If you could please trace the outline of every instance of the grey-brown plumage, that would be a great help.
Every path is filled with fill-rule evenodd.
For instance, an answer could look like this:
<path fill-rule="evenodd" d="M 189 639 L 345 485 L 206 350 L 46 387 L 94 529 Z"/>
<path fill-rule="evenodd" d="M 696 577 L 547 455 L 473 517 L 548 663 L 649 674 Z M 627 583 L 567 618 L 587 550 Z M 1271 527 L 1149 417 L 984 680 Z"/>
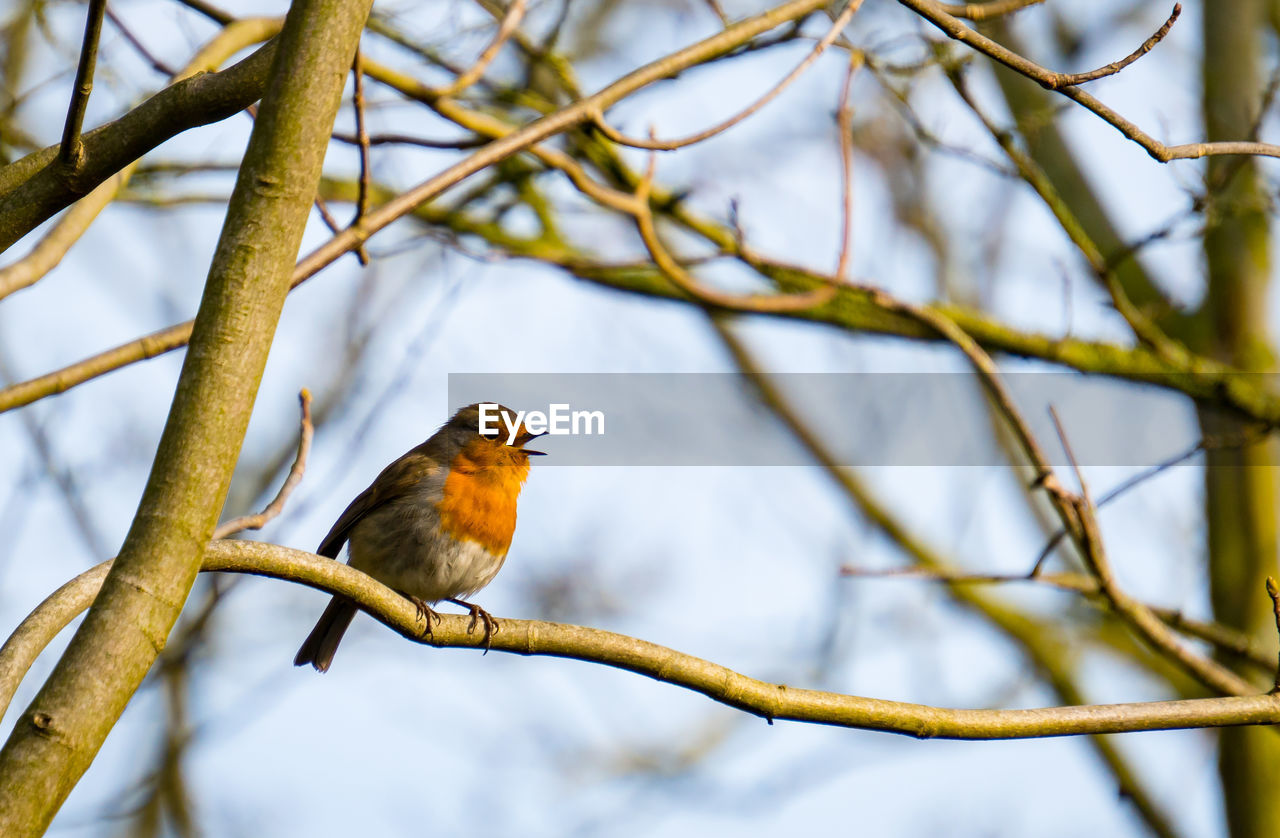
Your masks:
<path fill-rule="evenodd" d="M 353 500 L 322 541 L 316 553 L 336 559 L 345 543 L 349 543 L 350 564 L 413 600 L 421 608 L 444 599 L 459 601 L 488 585 L 503 564 L 515 524 L 515 501 L 528 470 L 528 455 L 542 453 L 523 449 L 534 436 L 521 426 L 510 445 L 505 425 L 496 437 L 479 434 L 479 405 L 472 405 L 459 412 L 433 436 L 386 467 L 366 490 Z M 320 672 L 327 671 L 339 644 L 358 608 L 351 599 L 336 594 L 295 656 L 294 665 L 310 664 Z M 461 602 L 485 619 L 487 632 L 493 620 L 476 606 Z M 514 422 L 515 412 L 500 408 Z"/>

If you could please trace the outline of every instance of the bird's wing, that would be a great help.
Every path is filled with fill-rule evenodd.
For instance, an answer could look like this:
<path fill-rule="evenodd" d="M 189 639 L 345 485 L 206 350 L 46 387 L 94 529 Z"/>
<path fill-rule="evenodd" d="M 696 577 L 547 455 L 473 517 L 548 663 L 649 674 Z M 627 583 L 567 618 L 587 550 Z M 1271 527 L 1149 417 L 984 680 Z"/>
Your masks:
<path fill-rule="evenodd" d="M 320 555 L 336 558 L 354 527 L 367 515 L 374 510 L 405 495 L 423 480 L 435 474 L 440 468 L 438 461 L 424 451 L 425 443 L 410 451 L 386 467 L 373 483 L 351 502 L 322 541 L 316 552 Z"/>

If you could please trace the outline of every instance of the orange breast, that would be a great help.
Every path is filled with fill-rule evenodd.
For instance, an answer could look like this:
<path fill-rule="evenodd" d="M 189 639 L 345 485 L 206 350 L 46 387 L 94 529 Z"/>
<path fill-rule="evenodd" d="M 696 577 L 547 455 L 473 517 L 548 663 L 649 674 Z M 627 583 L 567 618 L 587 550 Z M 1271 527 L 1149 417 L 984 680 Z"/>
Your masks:
<path fill-rule="evenodd" d="M 528 473 L 528 462 L 517 463 L 503 451 L 493 449 L 490 443 L 481 441 L 467 447 L 455 460 L 445 481 L 442 500 L 437 507 L 444 531 L 459 539 L 475 542 L 497 556 L 504 556 L 509 549 L 516 523 L 517 498 Z"/>

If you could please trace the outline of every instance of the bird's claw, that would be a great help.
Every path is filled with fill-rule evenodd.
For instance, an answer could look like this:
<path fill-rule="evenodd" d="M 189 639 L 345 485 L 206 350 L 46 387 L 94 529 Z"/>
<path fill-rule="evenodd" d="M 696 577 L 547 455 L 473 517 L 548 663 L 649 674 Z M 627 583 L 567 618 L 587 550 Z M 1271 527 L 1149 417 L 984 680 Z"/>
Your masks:
<path fill-rule="evenodd" d="M 492 635 L 500 630 L 499 622 L 481 607 L 468 602 L 456 599 L 450 599 L 449 601 L 466 608 L 470 611 L 471 618 L 467 631 L 469 635 L 473 633 L 478 623 L 483 622 L 485 631 L 483 640 L 484 644 L 484 655 L 490 650 Z"/>
<path fill-rule="evenodd" d="M 432 619 L 437 624 L 441 623 L 441 618 L 440 614 L 430 607 L 425 601 L 418 597 L 406 594 L 405 597 L 415 606 L 416 612 L 416 619 L 425 621 L 425 627 L 422 636 L 429 637 L 433 634 L 432 625 Z"/>

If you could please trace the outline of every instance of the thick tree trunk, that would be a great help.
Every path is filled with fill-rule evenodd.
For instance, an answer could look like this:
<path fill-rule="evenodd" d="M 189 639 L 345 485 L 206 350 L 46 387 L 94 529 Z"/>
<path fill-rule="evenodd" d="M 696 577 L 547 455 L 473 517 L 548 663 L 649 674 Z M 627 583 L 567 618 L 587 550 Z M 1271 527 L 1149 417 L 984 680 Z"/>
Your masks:
<path fill-rule="evenodd" d="M 1264 188 L 1254 159 L 1219 157 L 1209 159 L 1205 246 L 1208 286 L 1198 325 L 1201 351 L 1249 370 L 1271 370 L 1274 366 L 1266 322 L 1268 282 L 1271 263 Z M 1207 547 L 1213 608 L 1217 620 L 1273 643 L 1275 628 L 1263 581 L 1277 567 L 1277 462 L 1275 445 L 1265 443 L 1242 450 L 1210 450 L 1207 455 L 1206 486 Z M 1204 117 L 1208 140 L 1242 139 L 1250 136 L 1262 98 L 1260 66 L 1264 21 L 1262 0 L 1236 0 L 1204 5 Z M 1280 833 L 1280 736 L 1266 729 L 1224 731 L 1220 737 L 1219 765 L 1228 825 L 1233 838 L 1272 838 Z M 1200 422 L 1205 435 L 1231 435 L 1239 426 L 1232 420 L 1203 411 Z"/>
<path fill-rule="evenodd" d="M 13 731 L 0 756 L 0 834 L 13 838 L 42 834 L 91 761 L 162 648 L 190 590 L 223 504 L 289 283 L 344 83 L 372 0 L 297 0 L 288 13 L 260 110 L 227 213 L 172 406 L 141 504 L 119 556 L 92 608 L 59 663 Z"/>

